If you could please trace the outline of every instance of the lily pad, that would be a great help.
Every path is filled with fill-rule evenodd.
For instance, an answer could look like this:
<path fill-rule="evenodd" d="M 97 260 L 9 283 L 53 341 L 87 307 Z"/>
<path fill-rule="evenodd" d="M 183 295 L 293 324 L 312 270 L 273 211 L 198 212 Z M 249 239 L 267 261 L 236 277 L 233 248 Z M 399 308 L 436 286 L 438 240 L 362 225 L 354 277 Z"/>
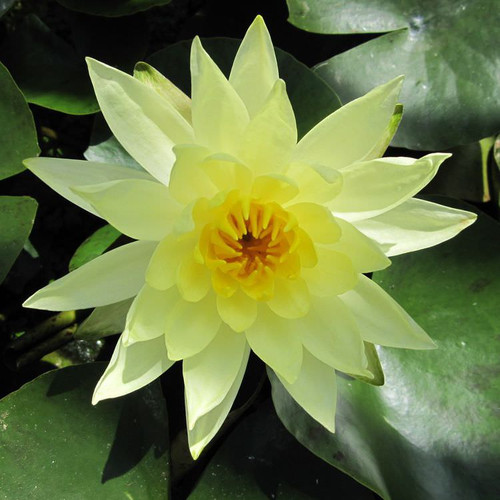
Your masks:
<path fill-rule="evenodd" d="M 22 94 L 6 68 L 0 62 L 0 113 L 2 117 L 0 133 L 0 180 L 24 170 L 22 160 L 28 157 L 39 155 L 39 151 L 35 126 L 32 114 Z"/>
<path fill-rule="evenodd" d="M 157 6 L 168 4 L 172 0 L 83 0 L 57 0 L 57 2 L 68 9 L 93 15 L 110 17 L 125 16 Z"/>
<path fill-rule="evenodd" d="M 301 29 L 321 33 L 375 33 L 390 32 L 321 63 L 316 68 L 317 73 L 331 84 L 342 100 L 346 102 L 362 95 L 372 88 L 401 74 L 407 75 L 400 98 L 406 114 L 392 145 L 421 150 L 435 150 L 473 142 L 497 132 L 500 128 L 500 55 L 494 38 L 500 24 L 500 12 L 496 0 L 443 0 L 438 2 L 430 0 L 416 2 L 409 0 L 288 0 L 291 22 Z"/>
<path fill-rule="evenodd" d="M 37 207 L 37 203 L 34 199 L 27 197 L 20 197 L 0 196 L 0 283 L 3 281 L 15 260 L 21 251 L 31 231 L 34 220 Z"/>
<path fill-rule="evenodd" d="M 287 83 L 287 91 L 294 109 L 297 121 L 299 136 L 303 135 L 322 119 L 340 107 L 340 102 L 334 91 L 320 78 L 306 66 L 289 54 L 276 48 L 280 77 Z M 186 41 L 178 43 L 157 52 L 147 59 L 150 64 L 162 73 L 189 96 L 190 90 L 189 58 L 191 43 Z M 203 39 L 202 44 L 224 73 L 228 76 L 237 50 L 241 41 L 227 38 Z"/>
<path fill-rule="evenodd" d="M 330 500 L 334 491 L 336 498 L 356 500 L 373 500 L 372 493 L 345 475 L 331 468 L 300 445 L 286 430 L 279 421 L 270 402 L 264 402 L 257 410 L 239 423 L 209 462 L 188 500 L 204 500 L 209 498 L 224 499 L 239 498 L 257 500 L 273 499 L 292 500 Z"/>
<path fill-rule="evenodd" d="M 498 468 L 500 464 L 500 431 L 498 425 L 498 397 L 500 389 L 500 376 L 498 368 L 500 329 L 498 319 L 500 288 L 500 225 L 485 215 L 480 215 L 477 222 L 451 241 L 430 249 L 395 257 L 391 268 L 374 274 L 374 280 L 390 293 L 434 339 L 439 349 L 432 351 L 415 351 L 385 348 L 377 348 L 386 378 L 385 386 L 377 387 L 343 376 L 338 377 L 339 393 L 335 435 L 331 434 L 312 419 L 292 400 L 276 378 L 272 378 L 274 404 L 281 420 L 298 440 L 316 454 L 369 487 L 386 499 L 404 498 L 410 500 L 449 499 L 485 500 L 499 498 Z M 461 203 L 459 208 L 472 208 Z"/>
<path fill-rule="evenodd" d="M 0 401 L 0 481 L 3 497 L 8 498 L 92 498 L 148 500 L 168 498 L 169 474 L 168 434 L 166 408 L 159 383 L 154 383 L 141 390 L 120 398 L 102 402 L 95 406 L 91 405 L 92 392 L 105 364 L 97 363 L 70 367 L 46 373 Z"/>

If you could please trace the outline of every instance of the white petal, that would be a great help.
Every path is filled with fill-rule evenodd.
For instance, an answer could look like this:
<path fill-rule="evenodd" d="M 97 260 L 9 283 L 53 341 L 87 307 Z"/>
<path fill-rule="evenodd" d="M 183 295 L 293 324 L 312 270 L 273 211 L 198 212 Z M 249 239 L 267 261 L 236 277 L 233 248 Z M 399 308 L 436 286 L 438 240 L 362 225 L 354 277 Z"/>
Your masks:
<path fill-rule="evenodd" d="M 100 256 L 65 276 L 51 283 L 34 294 L 26 300 L 23 306 L 32 308 L 59 311 L 89 308 L 111 304 L 135 296 L 144 284 L 146 268 L 157 243 L 152 242 L 138 241 L 119 247 Z"/>
<path fill-rule="evenodd" d="M 269 33 L 262 17 L 258 15 L 247 31 L 234 60 L 229 80 L 247 107 L 250 116 L 255 115 L 266 99 L 278 77 L 278 70 L 275 53 Z"/>
<path fill-rule="evenodd" d="M 303 361 L 300 373 L 297 379 L 293 384 L 289 384 L 285 379 L 277 375 L 281 382 L 292 397 L 307 413 L 328 430 L 333 433 L 335 432 L 335 418 L 337 394 L 337 390 L 335 370 L 317 359 L 304 348 Z"/>
<path fill-rule="evenodd" d="M 218 406 L 198 419 L 193 429 L 188 429 L 188 438 L 189 448 L 193 459 L 197 459 L 205 447 L 215 435 L 222 425 L 232 406 L 242 381 L 246 368 L 246 359 L 241 365 L 238 373 L 230 389 L 225 397 Z"/>
<path fill-rule="evenodd" d="M 81 339 L 89 339 L 100 338 L 118 333 L 122 333 L 125 328 L 127 314 L 132 304 L 133 299 L 126 299 L 126 300 L 104 306 L 98 307 L 79 325 L 75 337 Z"/>
<path fill-rule="evenodd" d="M 191 126 L 181 114 L 165 99 L 154 90 L 140 81 L 125 73 L 88 57 L 89 72 L 101 110 L 110 128 L 117 139 L 133 158 L 137 160 L 147 171 L 162 183 L 167 184 L 169 179 L 170 171 L 175 159 L 172 148 L 175 144 L 193 142 L 193 134 Z"/>
<path fill-rule="evenodd" d="M 154 180 L 148 173 L 125 167 L 114 165 L 81 160 L 74 160 L 55 158 L 48 158 L 40 157 L 24 160 L 24 165 L 49 186 L 59 194 L 78 206 L 86 210 L 95 215 L 100 216 L 88 201 L 69 188 L 91 184 L 98 184 L 112 181 L 128 179 L 133 179 Z"/>
<path fill-rule="evenodd" d="M 436 347 L 434 343 L 419 325 L 406 313 L 401 306 L 373 281 L 360 274 L 360 279 L 356 287 L 339 297 L 350 309 L 358 324 L 363 340 L 385 346 L 412 349 L 432 349 Z"/>
<path fill-rule="evenodd" d="M 123 345 L 122 336 L 118 341 L 112 357 L 109 364 L 95 389 L 92 401 L 94 405 L 100 401 L 125 395 L 143 387 L 162 375 L 174 362 L 168 359 L 166 347 L 162 337 L 143 342 L 138 342 L 128 346 Z"/>
<path fill-rule="evenodd" d="M 398 77 L 389 82 L 374 89 L 367 94 L 343 106 L 327 117 L 318 124 L 302 138 L 298 145 L 294 156 L 295 160 L 319 164 L 338 169 L 363 160 L 369 155 L 372 150 L 386 135 L 387 126 L 391 119 L 397 102 L 402 83 L 404 77 Z"/>
<path fill-rule="evenodd" d="M 183 361 L 183 373 L 185 388 L 187 423 L 189 429 L 193 429 L 198 419 L 209 412 L 221 403 L 227 395 L 237 377 L 242 365 L 246 365 L 250 350 L 244 334 L 234 332 L 224 324 L 211 343 L 198 354 Z"/>
<path fill-rule="evenodd" d="M 343 186 L 340 194 L 331 201 L 328 205 L 335 214 L 349 221 L 361 220 L 381 214 L 399 205 L 422 189 L 435 175 L 440 164 L 450 156 L 449 154 L 437 153 L 427 155 L 417 160 L 403 157 L 395 158 L 385 158 L 354 164 L 342 170 L 343 180 Z"/>
<path fill-rule="evenodd" d="M 411 198 L 393 209 L 375 217 L 355 222 L 354 225 L 363 233 L 373 240 L 377 241 L 388 257 L 430 247 L 451 239 L 476 220 L 477 215 L 467 211 L 452 208 L 419 199 Z"/>
<path fill-rule="evenodd" d="M 249 121 L 248 113 L 241 99 L 220 70 L 203 48 L 197 36 L 193 41 L 191 55 L 192 103 L 192 120 L 197 143 L 210 149 L 214 152 L 225 152 L 233 155 L 237 154 L 243 133 Z"/>
<path fill-rule="evenodd" d="M 178 219 L 182 207 L 170 197 L 169 188 L 160 183 L 143 180 L 122 180 L 102 184 L 81 186 L 72 189 L 90 203 L 102 217 L 121 232 L 135 239 L 159 241 L 172 231 Z"/>

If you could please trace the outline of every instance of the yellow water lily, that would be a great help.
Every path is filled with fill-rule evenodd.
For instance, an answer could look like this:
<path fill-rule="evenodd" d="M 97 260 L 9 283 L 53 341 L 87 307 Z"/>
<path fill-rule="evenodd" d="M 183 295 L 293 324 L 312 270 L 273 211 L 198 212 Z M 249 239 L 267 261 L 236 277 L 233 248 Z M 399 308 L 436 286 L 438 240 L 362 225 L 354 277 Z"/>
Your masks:
<path fill-rule="evenodd" d="M 35 293 L 24 304 L 28 307 L 60 311 L 95 307 L 105 315 L 109 307 L 127 308 L 125 326 L 109 365 L 96 388 L 93 402 L 130 393 L 157 378 L 175 362 L 182 360 L 190 451 L 195 459 L 221 426 L 236 397 L 251 350 L 274 371 L 293 398 L 314 418 L 333 433 L 335 426 L 336 370 L 367 379 L 374 377 L 367 355 L 370 344 L 413 349 L 434 348 L 430 338 L 389 295 L 363 274 L 387 268 L 390 256 L 428 247 L 449 239 L 474 221 L 474 214 L 413 198 L 432 178 L 448 154 L 430 154 L 420 158 L 377 158 L 389 141 L 388 132 L 403 79 L 398 77 L 330 114 L 297 142 L 296 122 L 284 82 L 279 77 L 273 45 L 262 18 L 258 17 L 249 29 L 238 51 L 227 79 L 195 38 L 191 54 L 192 94 L 190 98 L 147 64 L 141 64 L 134 77 L 89 58 L 90 74 L 102 112 L 113 133 L 144 171 L 115 165 L 63 159 L 37 158 L 26 160 L 26 166 L 61 195 L 108 222 L 135 241 L 108 252 Z"/>

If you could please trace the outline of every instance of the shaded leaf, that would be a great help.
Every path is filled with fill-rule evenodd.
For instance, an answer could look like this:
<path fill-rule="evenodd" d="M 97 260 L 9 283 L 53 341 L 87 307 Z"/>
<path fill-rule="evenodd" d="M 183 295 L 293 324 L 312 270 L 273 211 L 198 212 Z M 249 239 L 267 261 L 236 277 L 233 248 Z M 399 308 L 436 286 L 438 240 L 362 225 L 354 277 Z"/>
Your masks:
<path fill-rule="evenodd" d="M 93 15 L 113 17 L 118 16 L 125 16 L 157 6 L 168 4 L 172 0 L 84 0 L 57 0 L 58 3 L 69 9 L 80 12 Z"/>
<path fill-rule="evenodd" d="M 35 156 L 39 154 L 35 125 L 32 114 L 21 92 L 5 67 L 0 63 L 0 115 L 2 119 L 0 123 L 0 179 L 6 178 L 23 170 L 22 160 L 28 157 Z"/>
<path fill-rule="evenodd" d="M 328 499 L 337 498 L 357 500 L 370 500 L 374 498 L 370 492 L 347 476 L 330 467 L 305 449 L 282 427 L 270 403 L 266 402 L 239 423 L 209 462 L 194 490 L 188 500 L 204 500 L 209 498 L 224 499 L 242 498 L 255 500 L 272 498 L 285 500 Z"/>
<path fill-rule="evenodd" d="M 498 425 L 498 396 L 500 388 L 500 375 L 498 367 L 500 329 L 498 319 L 500 288 L 500 226 L 486 215 L 481 215 L 477 222 L 454 239 L 433 248 L 396 257 L 388 269 L 374 274 L 374 279 L 393 296 L 432 337 L 439 347 L 433 351 L 418 351 L 384 348 L 377 348 L 387 382 L 383 387 L 376 387 L 342 376 L 338 376 L 337 434 L 331 434 L 311 419 L 288 395 L 276 378 L 272 379 L 274 403 L 281 420 L 300 442 L 328 462 L 346 472 L 387 499 L 427 500 L 444 498 L 482 500 L 498 498 L 500 491 L 497 474 L 500 463 L 500 433 Z M 459 208 L 471 208 L 461 203 Z"/>
<path fill-rule="evenodd" d="M 121 236 L 120 232 L 110 225 L 105 225 L 97 230 L 90 236 L 78 247 L 70 261 L 68 266 L 70 272 L 101 255 Z"/>
<path fill-rule="evenodd" d="M 0 17 L 4 14 L 11 8 L 15 1 L 16 0 L 0 0 Z"/>
<path fill-rule="evenodd" d="M 405 108 L 405 116 L 392 145 L 421 150 L 435 150 L 473 142 L 497 132 L 500 128 L 500 56 L 494 36 L 500 24 L 500 12 L 496 0 L 461 0 L 424 1 L 374 0 L 288 0 L 291 22 L 299 28 L 320 33 L 371 33 L 391 32 L 352 49 L 318 65 L 316 72 L 330 83 L 344 103 L 365 94 L 368 90 L 401 74 L 407 75 L 400 98 Z"/>
<path fill-rule="evenodd" d="M 0 196 L 0 283 L 3 281 L 14 262 L 21 251 L 31 231 L 34 220 L 37 207 L 36 201 L 28 197 L 20 197 Z"/>
<path fill-rule="evenodd" d="M 165 403 L 157 382 L 122 398 L 102 402 L 95 407 L 90 404 L 94 386 L 105 368 L 103 363 L 70 367 L 46 373 L 0 401 L 0 482 L 4 498 L 92 498 L 148 500 L 152 498 L 167 499 L 169 483 L 168 468 L 169 463 L 167 418 Z"/>

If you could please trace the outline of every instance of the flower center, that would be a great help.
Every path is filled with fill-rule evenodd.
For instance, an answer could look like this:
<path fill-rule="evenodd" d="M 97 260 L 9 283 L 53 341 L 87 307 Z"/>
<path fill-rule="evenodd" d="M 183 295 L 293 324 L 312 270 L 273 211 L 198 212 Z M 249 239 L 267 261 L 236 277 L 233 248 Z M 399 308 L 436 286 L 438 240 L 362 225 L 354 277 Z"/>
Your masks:
<path fill-rule="evenodd" d="M 214 286 L 224 284 L 225 295 L 232 294 L 237 286 L 241 286 L 244 291 L 258 300 L 265 300 L 272 296 L 275 275 L 283 276 L 288 278 L 296 276 L 300 273 L 300 260 L 296 252 L 299 241 L 297 221 L 295 217 L 276 203 L 245 199 L 237 199 L 229 195 L 226 200 L 217 210 L 215 220 L 204 227 L 200 240 L 200 250 L 204 258 L 205 263 L 215 274 Z"/>

